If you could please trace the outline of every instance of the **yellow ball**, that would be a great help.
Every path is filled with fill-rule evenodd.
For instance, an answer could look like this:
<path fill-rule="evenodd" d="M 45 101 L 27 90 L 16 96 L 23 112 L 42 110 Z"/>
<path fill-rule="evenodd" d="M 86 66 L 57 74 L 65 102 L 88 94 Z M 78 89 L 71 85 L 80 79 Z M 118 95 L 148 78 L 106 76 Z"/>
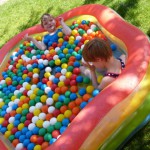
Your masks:
<path fill-rule="evenodd" d="M 0 124 L 2 124 L 4 120 L 4 118 L 0 118 Z"/>
<path fill-rule="evenodd" d="M 58 83 L 58 87 L 61 87 L 65 85 L 63 81 L 61 81 Z"/>
<path fill-rule="evenodd" d="M 16 97 L 15 95 L 11 97 L 12 102 L 13 101 L 17 98 Z"/>
<path fill-rule="evenodd" d="M 66 78 L 70 78 L 72 74 L 71 72 L 66 72 L 65 76 L 66 74 Z"/>
<path fill-rule="evenodd" d="M 33 73 L 39 73 L 39 69 L 38 68 L 34 68 L 33 71 Z"/>
<path fill-rule="evenodd" d="M 25 50 L 25 55 L 26 55 L 30 52 L 28 50 Z"/>
<path fill-rule="evenodd" d="M 0 102 L 0 108 L 2 108 L 5 103 L 4 102 Z"/>
<path fill-rule="evenodd" d="M 24 62 L 22 61 L 24 60 L 20 59 L 19 58 L 18 63 L 22 64 Z"/>
<path fill-rule="evenodd" d="M 33 92 L 30 96 L 30 99 L 35 99 L 36 97 L 36 96 Z"/>
<path fill-rule="evenodd" d="M 63 38 L 59 38 L 58 42 L 61 43 L 63 43 L 64 42 Z"/>
<path fill-rule="evenodd" d="M 35 93 L 36 95 L 39 90 L 39 88 L 35 88 L 33 91 L 34 95 Z"/>
<path fill-rule="evenodd" d="M 70 36 L 69 39 L 69 40 L 73 40 L 74 41 L 75 40 L 74 36 Z"/>
<path fill-rule="evenodd" d="M 21 102 L 22 101 L 27 97 L 23 95 L 23 96 L 20 97 Z"/>
<path fill-rule="evenodd" d="M 74 44 L 74 40 L 71 40 L 71 39 L 67 42 L 70 44 Z"/>
<path fill-rule="evenodd" d="M 68 48 L 64 48 L 63 51 L 64 54 L 68 54 Z"/>
<path fill-rule="evenodd" d="M 34 150 L 42 150 L 42 149 L 41 145 L 36 145 L 34 148 Z"/>
<path fill-rule="evenodd" d="M 6 131 L 4 135 L 5 138 L 7 138 L 11 135 L 11 131 Z"/>
<path fill-rule="evenodd" d="M 89 85 L 89 87 L 88 85 L 86 89 L 87 93 L 91 94 L 93 92 L 94 88 L 92 85 Z"/>
<path fill-rule="evenodd" d="M 29 84 L 27 84 L 25 88 L 26 90 L 30 90 L 31 89 L 31 85 Z"/>
<path fill-rule="evenodd" d="M 68 118 L 72 115 L 72 114 L 71 110 L 66 110 L 64 114 L 65 117 Z"/>
<path fill-rule="evenodd" d="M 57 117 L 57 121 L 62 122 L 62 121 L 65 117 L 63 114 L 59 114 Z"/>
<path fill-rule="evenodd" d="M 22 108 L 20 107 L 19 106 L 16 110 L 17 113 L 20 114 L 22 113 Z"/>
<path fill-rule="evenodd" d="M 20 131 L 24 128 L 24 124 L 22 123 L 21 122 L 18 126 L 18 130 L 20 130 Z"/>
<path fill-rule="evenodd" d="M 38 119 L 36 123 L 37 127 L 42 128 L 43 126 L 43 120 L 39 119 L 39 121 Z"/>
<path fill-rule="evenodd" d="M 16 66 L 17 69 L 20 68 L 21 64 L 19 63 L 17 63 Z"/>
<path fill-rule="evenodd" d="M 65 63 L 63 63 L 61 66 L 62 69 L 65 69 L 69 66 Z"/>
<path fill-rule="evenodd" d="M 59 94 L 58 93 L 55 93 L 55 95 L 54 93 L 52 97 L 54 101 L 58 101 Z"/>
<path fill-rule="evenodd" d="M 14 126 L 13 123 L 10 123 L 10 125 L 9 123 L 7 127 L 8 131 L 11 131 L 12 130 Z"/>
<path fill-rule="evenodd" d="M 41 99 L 41 102 L 45 103 L 47 99 L 47 96 L 46 95 L 42 95 L 40 99 Z"/>
<path fill-rule="evenodd" d="M 41 113 L 40 109 L 38 109 L 36 108 L 33 112 L 33 113 L 35 116 L 39 116 L 40 112 Z"/>
<path fill-rule="evenodd" d="M 42 41 L 42 36 L 36 36 L 36 40 L 38 41 Z"/>
<path fill-rule="evenodd" d="M 84 43 L 85 44 L 90 40 L 85 40 Z"/>
<path fill-rule="evenodd" d="M 75 35 L 79 32 L 78 31 L 74 29 L 73 31 L 72 29 L 72 35 L 76 36 Z"/>
<path fill-rule="evenodd" d="M 30 46 L 30 42 L 28 42 L 27 41 L 26 46 Z"/>
<path fill-rule="evenodd" d="M 63 32 L 58 32 L 58 37 L 63 37 Z"/>
<path fill-rule="evenodd" d="M 101 83 L 101 81 L 103 77 L 102 75 L 99 75 L 97 79 L 97 82 L 100 83 Z"/>
<path fill-rule="evenodd" d="M 78 19 L 76 22 L 78 23 L 76 24 L 81 24 L 81 20 Z"/>
<path fill-rule="evenodd" d="M 48 52 L 51 54 L 55 53 L 55 51 L 56 50 L 52 49 Z"/>
<path fill-rule="evenodd" d="M 11 78 L 9 77 L 8 76 L 5 80 L 6 82 L 11 81 Z"/>
<path fill-rule="evenodd" d="M 61 64 L 61 60 L 60 59 L 56 59 L 55 61 L 55 65 L 60 65 Z"/>
<path fill-rule="evenodd" d="M 24 80 L 27 76 L 27 74 L 23 74 L 22 77 Z"/>
<path fill-rule="evenodd" d="M 44 75 L 45 78 L 48 78 L 52 75 L 48 72 L 46 72 Z"/>
<path fill-rule="evenodd" d="M 22 109 L 28 109 L 29 107 L 30 106 L 26 103 L 22 105 Z"/>

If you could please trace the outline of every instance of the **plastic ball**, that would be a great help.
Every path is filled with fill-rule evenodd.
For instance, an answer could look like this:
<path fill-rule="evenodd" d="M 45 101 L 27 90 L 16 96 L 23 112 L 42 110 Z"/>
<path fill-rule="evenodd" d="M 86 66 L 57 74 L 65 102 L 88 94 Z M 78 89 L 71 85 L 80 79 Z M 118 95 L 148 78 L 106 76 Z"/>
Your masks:
<path fill-rule="evenodd" d="M 84 103 L 83 101 L 80 105 L 80 108 L 83 109 L 87 104 L 88 103 L 84 101 Z"/>
<path fill-rule="evenodd" d="M 110 46 L 113 52 L 114 51 L 118 48 L 117 47 L 115 43 L 114 45 L 113 42 Z"/>
<path fill-rule="evenodd" d="M 100 91 L 97 89 L 95 89 L 92 93 L 93 98 L 94 97 L 99 94 Z"/>
<path fill-rule="evenodd" d="M 94 88 L 92 85 L 89 85 L 89 87 L 88 85 L 86 89 L 87 93 L 91 94 L 93 92 Z"/>
<path fill-rule="evenodd" d="M 68 118 L 72 115 L 72 114 L 71 110 L 66 110 L 64 114 L 65 117 Z"/>
<path fill-rule="evenodd" d="M 50 120 L 50 125 L 54 125 L 57 121 L 58 120 L 54 117 L 53 116 Z"/>

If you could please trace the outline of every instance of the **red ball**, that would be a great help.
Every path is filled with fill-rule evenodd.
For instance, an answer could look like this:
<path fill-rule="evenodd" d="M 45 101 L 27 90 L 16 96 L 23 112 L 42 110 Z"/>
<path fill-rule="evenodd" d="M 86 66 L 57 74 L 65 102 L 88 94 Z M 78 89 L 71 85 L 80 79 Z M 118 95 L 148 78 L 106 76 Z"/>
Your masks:
<path fill-rule="evenodd" d="M 55 91 L 54 90 L 56 89 L 57 85 L 56 84 L 52 84 L 51 86 L 51 90 Z"/>
<path fill-rule="evenodd" d="M 52 133 L 53 138 L 57 138 L 60 134 L 59 130 L 54 130 Z"/>
<path fill-rule="evenodd" d="M 16 87 L 18 91 L 22 86 L 20 85 L 20 84 L 16 86 L 18 87 Z"/>
<path fill-rule="evenodd" d="M 6 121 L 7 120 L 10 118 L 10 114 L 8 112 L 7 115 L 6 113 L 4 117 Z"/>
<path fill-rule="evenodd" d="M 77 76 L 76 74 L 72 74 L 70 79 L 72 80 L 76 80 Z"/>
<path fill-rule="evenodd" d="M 72 114 L 69 119 L 71 123 L 73 120 L 73 119 L 77 116 L 73 114 Z"/>
<path fill-rule="evenodd" d="M 56 48 L 57 47 L 57 43 L 55 41 L 52 45 L 52 47 Z"/>
<path fill-rule="evenodd" d="M 65 78 L 64 83 L 66 86 L 69 85 L 70 85 L 70 79 L 66 79 Z"/>
<path fill-rule="evenodd" d="M 27 74 L 28 72 L 28 70 L 24 70 L 23 73 L 23 74 Z"/>
<path fill-rule="evenodd" d="M 43 78 L 42 81 L 42 83 L 46 84 L 48 81 L 48 79 L 47 78 Z"/>
<path fill-rule="evenodd" d="M 23 91 L 23 95 L 27 96 L 27 92 L 29 91 L 25 90 Z"/>
<path fill-rule="evenodd" d="M 17 129 L 19 128 L 15 127 L 11 130 L 12 134 L 14 134 L 19 130 Z"/>
<path fill-rule="evenodd" d="M 55 109 L 53 112 L 53 116 L 56 117 L 61 113 L 59 109 Z"/>
<path fill-rule="evenodd" d="M 27 126 L 32 122 L 30 120 L 26 120 L 24 123 L 25 126 Z"/>
<path fill-rule="evenodd" d="M 3 127 L 7 127 L 9 123 L 7 120 L 4 120 L 2 124 Z"/>
<path fill-rule="evenodd" d="M 44 138 L 41 136 L 39 136 L 37 140 L 37 144 L 41 145 L 44 141 Z"/>
<path fill-rule="evenodd" d="M 81 74 L 80 73 L 80 69 L 76 67 L 76 68 L 73 69 L 73 73 L 77 75 Z"/>
<path fill-rule="evenodd" d="M 31 120 L 34 115 L 32 114 L 34 113 L 28 113 L 26 117 L 27 120 Z"/>
<path fill-rule="evenodd" d="M 69 41 L 69 36 L 66 35 L 65 37 L 64 35 L 64 39 L 65 41 Z"/>
<path fill-rule="evenodd" d="M 76 80 L 71 80 L 70 83 L 71 86 L 77 85 L 77 84 Z"/>

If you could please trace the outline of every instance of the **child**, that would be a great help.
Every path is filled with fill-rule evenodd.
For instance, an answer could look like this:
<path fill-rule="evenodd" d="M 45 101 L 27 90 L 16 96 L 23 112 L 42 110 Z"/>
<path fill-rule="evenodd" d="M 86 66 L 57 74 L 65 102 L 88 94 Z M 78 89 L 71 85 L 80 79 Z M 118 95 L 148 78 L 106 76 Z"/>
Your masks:
<path fill-rule="evenodd" d="M 86 43 L 84 47 L 82 52 L 83 58 L 85 61 L 86 62 L 82 62 L 83 66 L 81 66 L 81 72 L 87 73 L 86 72 L 84 65 L 85 66 L 89 68 L 92 82 L 93 86 L 101 90 L 103 89 L 115 80 L 115 78 L 117 78 L 121 72 L 122 68 L 123 70 L 125 66 L 125 55 L 121 55 L 120 58 L 114 58 L 112 51 L 107 41 L 105 41 L 99 38 L 94 38 Z M 100 84 L 98 84 L 97 80 L 96 71 L 95 73 L 96 69 L 99 73 L 101 71 L 105 71 L 104 77 L 103 78 Z"/>
<path fill-rule="evenodd" d="M 71 30 L 65 23 L 62 17 L 60 17 L 58 18 L 60 23 L 62 27 L 62 29 L 56 29 L 56 21 L 54 17 L 52 15 L 48 14 L 43 14 L 41 18 L 41 25 L 47 32 L 48 30 L 48 34 L 44 36 L 42 42 L 38 42 L 37 40 L 30 36 L 28 36 L 28 34 L 25 35 L 24 40 L 31 41 L 35 44 L 37 48 L 41 50 L 45 50 L 49 48 L 54 42 L 58 42 L 58 32 L 62 31 L 65 35 L 69 35 L 71 34 Z M 45 72 L 45 68 L 44 68 L 40 70 L 40 74 L 39 76 L 41 82 L 42 80 Z"/>
<path fill-rule="evenodd" d="M 40 43 L 32 37 L 27 34 L 25 35 L 24 40 L 31 41 L 41 50 L 45 50 L 53 44 L 51 43 L 58 42 L 58 38 L 59 38 L 57 34 L 58 34 L 58 32 L 62 31 L 65 35 L 69 35 L 71 34 L 71 30 L 64 22 L 63 18 L 61 17 L 59 17 L 59 21 L 62 27 L 62 29 L 56 29 L 56 22 L 55 18 L 51 15 L 46 13 L 47 14 L 43 14 L 41 18 L 41 25 L 47 32 L 48 30 L 48 34 L 44 36 L 42 42 Z"/>

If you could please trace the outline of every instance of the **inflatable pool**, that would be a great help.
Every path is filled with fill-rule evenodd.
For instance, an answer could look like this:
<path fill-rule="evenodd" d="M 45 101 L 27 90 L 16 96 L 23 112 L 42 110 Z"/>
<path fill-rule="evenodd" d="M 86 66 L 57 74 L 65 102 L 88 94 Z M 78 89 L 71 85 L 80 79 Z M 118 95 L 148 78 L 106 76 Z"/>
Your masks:
<path fill-rule="evenodd" d="M 101 5 L 94 4 L 90 4 L 75 8 L 61 15 L 68 24 L 74 20 L 89 20 L 94 23 L 98 26 L 108 39 L 117 45 L 126 52 L 128 56 L 126 66 L 121 75 L 110 85 L 93 98 L 93 100 L 89 103 L 84 108 L 73 120 L 65 131 L 53 144 L 46 148 L 46 150 L 91 150 L 102 149 L 106 150 L 110 150 L 118 148 L 133 131 L 143 122 L 150 111 L 149 104 L 150 106 L 150 97 L 149 93 L 150 87 L 150 66 L 149 62 L 150 58 L 150 44 L 148 39 L 146 35 L 137 28 L 132 25 L 128 23 L 115 12 L 111 9 L 105 6 Z M 37 34 L 44 32 L 40 25 L 37 25 L 22 32 L 17 35 L 4 45 L 0 51 L 0 61 L 1 65 L 0 70 L 4 70 L 6 66 L 6 63 L 9 59 L 10 54 L 12 49 L 20 42 L 26 33 L 30 35 Z M 2 120 L 0 123 L 1 125 L 3 121 Z M 1 81 L 3 78 L 1 76 Z M 3 120 L 2 117 L 0 119 Z"/>

